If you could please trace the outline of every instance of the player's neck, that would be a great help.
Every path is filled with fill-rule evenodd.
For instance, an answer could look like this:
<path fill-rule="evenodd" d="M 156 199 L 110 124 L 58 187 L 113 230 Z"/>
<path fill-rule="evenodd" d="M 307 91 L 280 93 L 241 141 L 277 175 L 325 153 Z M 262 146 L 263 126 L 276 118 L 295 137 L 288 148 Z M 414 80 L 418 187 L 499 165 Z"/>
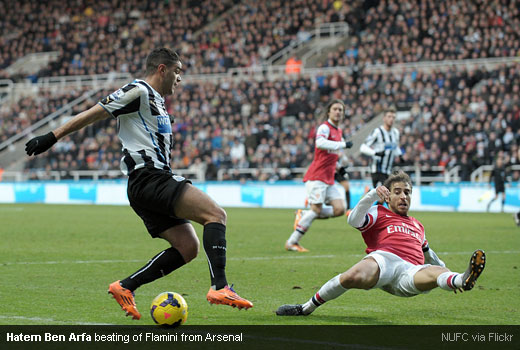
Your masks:
<path fill-rule="evenodd" d="M 149 85 L 157 92 L 163 97 L 164 97 L 164 94 L 160 91 L 160 87 L 161 85 L 159 81 L 155 75 L 153 75 L 151 76 L 145 77 L 145 82 Z"/>
<path fill-rule="evenodd" d="M 328 119 L 327 122 L 333 126 L 337 128 L 338 126 L 339 125 L 335 123 L 330 119 Z"/>

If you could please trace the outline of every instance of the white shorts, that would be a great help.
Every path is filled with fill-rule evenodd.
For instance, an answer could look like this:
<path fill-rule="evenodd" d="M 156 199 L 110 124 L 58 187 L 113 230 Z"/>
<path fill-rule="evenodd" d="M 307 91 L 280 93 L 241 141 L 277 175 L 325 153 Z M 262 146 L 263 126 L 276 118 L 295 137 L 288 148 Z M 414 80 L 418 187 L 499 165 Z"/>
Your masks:
<path fill-rule="evenodd" d="M 404 297 L 410 297 L 415 295 L 428 293 L 430 291 L 421 291 L 417 289 L 414 283 L 414 275 L 419 271 L 431 265 L 430 264 L 420 265 L 415 265 L 407 261 L 392 253 L 384 251 L 378 250 L 369 254 L 362 259 L 365 259 L 371 256 L 376 261 L 380 269 L 380 275 L 377 283 L 373 288 L 379 288 L 393 295 Z"/>
<path fill-rule="evenodd" d="M 336 183 L 332 185 L 327 184 L 321 181 L 306 181 L 305 184 L 309 204 L 327 204 L 331 201 L 336 199 L 340 199 L 344 200 L 345 198 L 343 187 Z"/>

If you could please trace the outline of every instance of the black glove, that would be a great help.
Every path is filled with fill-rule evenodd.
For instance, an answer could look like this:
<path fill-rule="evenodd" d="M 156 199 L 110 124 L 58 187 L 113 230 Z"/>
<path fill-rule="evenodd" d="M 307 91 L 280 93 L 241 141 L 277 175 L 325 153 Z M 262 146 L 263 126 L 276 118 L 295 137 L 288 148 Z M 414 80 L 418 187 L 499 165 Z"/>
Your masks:
<path fill-rule="evenodd" d="M 57 140 L 52 131 L 47 134 L 33 138 L 26 143 L 25 151 L 29 156 L 33 155 L 37 155 L 46 151 L 52 147 L 57 141 Z"/>
<path fill-rule="evenodd" d="M 385 154 L 385 152 L 383 151 L 379 152 L 378 152 L 374 155 L 376 156 L 383 157 Z"/>
<path fill-rule="evenodd" d="M 348 149 L 352 147 L 353 145 L 354 144 L 350 141 L 346 141 L 345 144 L 345 148 Z"/>
<path fill-rule="evenodd" d="M 346 169 L 348 168 L 346 167 L 341 167 L 337 169 L 338 174 L 346 180 L 349 180 L 349 176 Z"/>

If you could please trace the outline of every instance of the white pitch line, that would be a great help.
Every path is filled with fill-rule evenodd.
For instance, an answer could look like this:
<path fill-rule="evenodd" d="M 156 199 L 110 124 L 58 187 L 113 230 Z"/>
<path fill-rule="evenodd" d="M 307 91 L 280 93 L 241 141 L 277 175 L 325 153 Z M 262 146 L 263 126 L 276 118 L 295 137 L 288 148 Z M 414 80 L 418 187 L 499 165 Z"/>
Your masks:
<path fill-rule="evenodd" d="M 279 260 L 308 259 L 318 259 L 342 257 L 363 257 L 367 254 L 342 254 L 320 255 L 312 255 L 292 253 L 288 253 L 287 255 L 281 256 L 245 257 L 231 257 L 226 260 L 235 261 L 244 261 Z M 102 264 L 146 262 L 147 260 L 134 259 L 128 260 L 79 260 L 57 261 L 53 261 L 5 262 L 0 262 L 0 267 L 14 265 L 43 265 L 66 264 Z M 437 252 L 440 257 L 446 255 L 469 255 L 474 252 Z M 520 254 L 520 251 L 511 251 L 486 251 L 487 254 Z"/>
<path fill-rule="evenodd" d="M 63 321 L 55 320 L 50 318 L 30 317 L 10 315 L 0 315 L 0 320 L 20 320 L 27 321 L 42 322 L 55 324 L 72 325 L 114 325 L 116 324 L 107 323 L 103 323 L 81 322 Z"/>

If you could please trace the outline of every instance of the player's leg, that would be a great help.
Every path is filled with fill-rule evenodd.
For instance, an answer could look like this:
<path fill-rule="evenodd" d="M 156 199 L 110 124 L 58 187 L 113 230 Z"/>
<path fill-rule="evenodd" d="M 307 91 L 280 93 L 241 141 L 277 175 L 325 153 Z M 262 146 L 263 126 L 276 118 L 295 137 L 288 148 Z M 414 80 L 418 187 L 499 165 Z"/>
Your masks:
<path fill-rule="evenodd" d="M 289 251 L 304 252 L 308 252 L 308 250 L 300 245 L 300 241 L 308 230 L 314 220 L 319 218 L 323 210 L 323 206 L 321 203 L 319 204 L 312 203 L 309 210 L 305 210 L 301 212 L 301 216 L 295 226 L 294 230 L 288 239 L 285 244 L 285 249 Z"/>
<path fill-rule="evenodd" d="M 515 222 L 517 226 L 520 226 L 520 211 L 517 212 L 513 214 L 513 215 Z"/>
<path fill-rule="evenodd" d="M 315 295 L 314 295 L 304 304 L 283 305 L 278 308 L 276 314 L 280 316 L 297 316 L 308 315 L 321 305 L 340 296 L 350 289 L 371 289 L 376 285 L 379 279 L 380 269 L 378 264 L 372 257 L 367 257 L 359 262 L 348 270 L 341 274 L 337 275 L 324 284 Z"/>
<path fill-rule="evenodd" d="M 504 208 L 506 195 L 505 196 L 505 191 L 504 189 L 501 193 L 501 212 L 504 212 Z"/>
<path fill-rule="evenodd" d="M 132 202 L 132 207 L 137 214 L 141 217 L 150 234 L 154 238 L 159 237 L 168 241 L 171 246 L 155 255 L 142 267 L 124 279 L 112 283 L 109 287 L 109 291 L 127 313 L 131 315 L 135 319 L 139 319 L 140 316 L 137 310 L 133 296 L 134 291 L 142 285 L 149 283 L 157 279 L 165 276 L 184 265 L 196 257 L 199 249 L 199 241 L 192 226 L 187 220 L 175 218 L 146 209 Z"/>
<path fill-rule="evenodd" d="M 467 269 L 463 274 L 450 271 L 446 268 L 438 266 L 430 266 L 417 272 L 414 276 L 414 282 L 416 287 L 421 291 L 425 291 L 433 289 L 437 286 L 448 291 L 458 291 L 471 290 L 474 286 L 476 281 L 482 272 L 485 266 L 485 253 L 481 250 L 476 250 L 472 255 Z"/>
<path fill-rule="evenodd" d="M 157 236 L 166 240 L 170 243 L 171 247 L 162 251 L 155 256 L 143 267 L 125 279 L 121 281 L 121 285 L 129 290 L 133 291 L 142 285 L 153 281 L 169 274 L 195 258 L 198 253 L 200 244 L 193 227 L 190 223 L 183 223 L 183 224 L 168 228 Z"/>
<path fill-rule="evenodd" d="M 340 216 L 345 214 L 345 210 L 344 193 L 343 188 L 339 183 L 335 183 L 332 185 L 327 186 L 325 194 L 325 203 L 329 204 L 330 206 L 322 208 L 318 219 L 326 219 L 330 217 L 335 217 Z"/>
<path fill-rule="evenodd" d="M 495 191 L 495 194 L 493 198 L 489 201 L 487 205 L 486 210 L 487 211 L 489 212 L 490 210 L 490 208 L 492 204 L 499 196 L 499 192 Z"/>
<path fill-rule="evenodd" d="M 197 255 L 199 243 L 192 226 L 187 220 L 172 217 L 169 213 L 170 198 L 177 198 L 179 193 L 187 181 L 178 181 L 172 178 L 171 174 L 160 171 L 152 171 L 148 169 L 141 169 L 130 176 L 128 184 L 128 197 L 132 208 L 143 221 L 150 235 L 154 238 L 158 237 L 166 239 L 170 243 L 171 247 L 160 252 L 150 259 L 148 263 L 141 268 L 124 279 L 113 282 L 109 287 L 109 291 L 125 311 L 135 319 L 139 319 L 140 315 L 136 307 L 133 295 L 134 291 L 143 284 L 147 283 L 166 275 L 182 266 Z"/>
<path fill-rule="evenodd" d="M 336 171 L 334 179 L 342 186 L 345 192 L 345 202 L 347 213 L 350 209 L 350 199 L 349 180 L 349 176 L 346 170 L 346 167 L 341 167 Z"/>
<path fill-rule="evenodd" d="M 374 173 L 373 175 L 372 173 L 373 188 L 377 188 L 378 185 L 383 185 L 387 178 L 388 178 L 388 174 L 380 173 Z M 378 200 L 378 204 L 384 204 L 384 201 L 382 200 Z"/>
<path fill-rule="evenodd" d="M 226 263 L 226 254 L 227 244 L 225 235 L 226 233 L 226 223 L 227 217 L 226 213 L 213 199 L 203 192 L 190 184 L 187 184 L 175 205 L 173 211 L 174 215 L 178 217 L 182 217 L 196 222 L 204 226 L 203 231 L 203 246 L 206 254 L 210 272 L 211 280 L 211 287 L 206 298 L 212 303 L 225 304 L 235 307 L 244 308 L 253 307 L 252 303 L 238 296 L 228 284 L 225 271 Z"/>
<path fill-rule="evenodd" d="M 345 191 L 345 195 L 346 211 L 348 212 L 350 209 L 350 191 L 349 180 L 344 180 L 340 182 L 341 186 L 343 187 Z"/>
<path fill-rule="evenodd" d="M 377 187 L 379 183 L 379 173 L 372 173 L 371 176 L 373 187 L 373 188 L 377 188 Z"/>
<path fill-rule="evenodd" d="M 310 227 L 313 221 L 321 215 L 323 208 L 323 204 L 326 198 L 326 193 L 328 185 L 320 181 L 306 181 L 305 186 L 310 206 L 310 210 L 302 211 L 301 214 L 301 218 L 295 224 L 294 230 L 285 244 L 285 249 L 289 251 L 303 252 L 307 252 L 309 251 L 298 244 Z"/>

